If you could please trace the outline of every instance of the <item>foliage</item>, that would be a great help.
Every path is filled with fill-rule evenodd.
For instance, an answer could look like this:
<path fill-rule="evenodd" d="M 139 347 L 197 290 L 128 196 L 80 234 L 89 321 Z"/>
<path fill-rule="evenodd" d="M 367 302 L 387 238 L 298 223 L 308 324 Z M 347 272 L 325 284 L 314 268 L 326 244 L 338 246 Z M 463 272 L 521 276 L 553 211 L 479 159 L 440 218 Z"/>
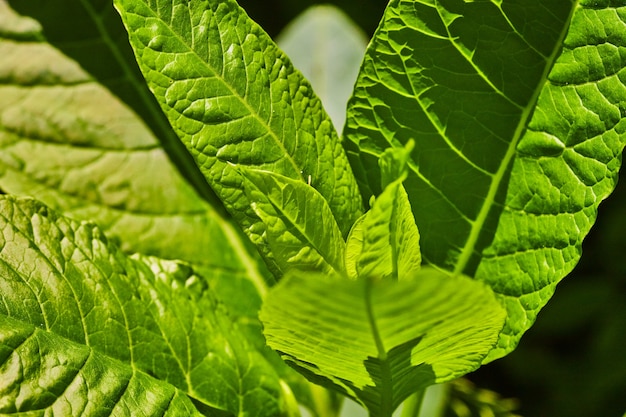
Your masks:
<path fill-rule="evenodd" d="M 115 0 L 116 12 L 107 1 L 75 1 L 62 7 L 51 1 L 0 2 L 0 47 L 7 57 L 0 66 L 0 186 L 6 193 L 37 198 L 63 215 L 32 199 L 6 196 L 1 199 L 0 408 L 3 415 L 34 411 L 66 415 L 90 414 L 93 407 L 115 414 L 175 414 L 274 416 L 299 414 L 297 401 L 319 415 L 334 415 L 339 408 L 332 394 L 311 386 L 300 376 L 356 399 L 374 416 L 389 416 L 402 401 L 433 383 L 447 382 L 511 352 L 580 255 L 581 243 L 595 219 L 598 205 L 614 188 L 623 145 L 626 92 L 621 55 L 626 34 L 624 5 L 581 1 L 391 1 L 368 47 L 348 109 L 341 140 L 309 83 L 270 38 L 233 0 Z M 300 375 L 284 365 L 267 341 Z"/>

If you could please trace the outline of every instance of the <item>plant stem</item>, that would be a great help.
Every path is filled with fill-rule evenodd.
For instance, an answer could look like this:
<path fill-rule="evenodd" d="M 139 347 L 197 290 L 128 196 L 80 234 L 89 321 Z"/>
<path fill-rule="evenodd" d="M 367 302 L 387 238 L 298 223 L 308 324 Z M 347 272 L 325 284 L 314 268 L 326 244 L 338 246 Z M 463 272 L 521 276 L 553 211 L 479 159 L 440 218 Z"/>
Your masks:
<path fill-rule="evenodd" d="M 401 417 L 419 417 L 421 407 L 423 402 L 425 390 L 424 389 L 415 393 L 405 400 L 403 404 L 403 409 Z"/>

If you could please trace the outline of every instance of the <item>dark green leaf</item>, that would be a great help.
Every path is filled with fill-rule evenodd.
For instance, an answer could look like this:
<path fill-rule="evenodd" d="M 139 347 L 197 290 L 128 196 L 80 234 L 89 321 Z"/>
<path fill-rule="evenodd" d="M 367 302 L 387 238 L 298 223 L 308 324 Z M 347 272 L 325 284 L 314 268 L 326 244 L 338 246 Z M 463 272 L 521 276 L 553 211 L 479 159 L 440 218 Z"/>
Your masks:
<path fill-rule="evenodd" d="M 345 133 L 364 192 L 380 193 L 377 160 L 385 149 L 415 140 L 406 186 L 420 233 L 423 260 L 442 268 L 470 275 L 489 284 L 507 307 L 509 318 L 491 360 L 511 351 L 553 293 L 557 282 L 570 272 L 580 257 L 581 243 L 595 219 L 598 205 L 613 189 L 626 136 L 624 69 L 623 48 L 626 44 L 625 7 L 619 2 L 545 0 L 519 1 L 391 0 L 367 53 L 351 104 Z"/>

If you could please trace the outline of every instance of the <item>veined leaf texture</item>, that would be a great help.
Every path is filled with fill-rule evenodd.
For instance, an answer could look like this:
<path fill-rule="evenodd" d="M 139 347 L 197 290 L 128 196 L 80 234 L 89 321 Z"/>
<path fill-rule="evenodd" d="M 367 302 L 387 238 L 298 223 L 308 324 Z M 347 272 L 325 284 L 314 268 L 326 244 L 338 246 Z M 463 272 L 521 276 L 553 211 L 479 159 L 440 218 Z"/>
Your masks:
<path fill-rule="evenodd" d="M 6 415 L 43 410 L 50 415 L 82 415 L 107 409 L 111 415 L 195 415 L 197 408 L 210 415 L 237 414 L 245 410 L 255 416 L 273 417 L 284 412 L 280 384 L 274 370 L 261 354 L 250 347 L 211 292 L 204 279 L 186 264 L 140 256 L 129 257 L 104 237 L 100 229 L 91 223 L 80 223 L 60 216 L 34 200 L 3 196 L 0 200 L 0 285 L 2 292 L 0 307 L 0 399 L 0 413 Z"/>
<path fill-rule="evenodd" d="M 271 171 L 311 184 L 327 201 L 344 236 L 361 212 L 361 199 L 347 159 L 331 122 L 308 83 L 262 29 L 248 18 L 234 0 L 211 0 L 202 2 L 172 1 L 162 2 L 119 0 L 117 4 L 130 35 L 130 39 L 147 82 L 174 128 L 191 153 L 210 184 L 271 263 L 264 240 L 264 226 L 250 208 L 250 202 L 243 191 L 243 180 L 234 165 Z M 280 274 L 280 268 L 274 264 L 274 270 Z"/>
<path fill-rule="evenodd" d="M 506 305 L 509 317 L 497 347 L 490 356 L 492 360 L 513 350 L 522 334 L 532 325 L 539 310 L 550 298 L 558 281 L 570 272 L 580 257 L 582 240 L 595 220 L 598 204 L 613 190 L 621 160 L 626 125 L 623 51 L 626 37 L 625 6 L 607 1 L 519 1 L 395 0 L 390 3 L 370 45 L 349 108 L 345 137 L 363 192 L 379 194 L 377 160 L 386 148 L 415 140 L 406 187 L 421 236 L 422 257 L 426 262 L 457 273 L 464 273 L 488 283 Z"/>

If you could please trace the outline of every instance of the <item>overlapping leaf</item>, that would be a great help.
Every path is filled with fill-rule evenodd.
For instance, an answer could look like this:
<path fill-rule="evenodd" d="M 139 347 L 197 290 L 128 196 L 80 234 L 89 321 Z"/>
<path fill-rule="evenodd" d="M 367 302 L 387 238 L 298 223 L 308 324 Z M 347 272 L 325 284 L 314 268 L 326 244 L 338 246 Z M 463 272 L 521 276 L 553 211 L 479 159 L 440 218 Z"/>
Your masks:
<path fill-rule="evenodd" d="M 351 170 L 331 123 L 309 85 L 272 41 L 243 11 L 233 0 L 166 1 L 157 3 L 145 1 L 117 0 L 116 4 L 130 35 L 130 40 L 145 78 L 175 130 L 193 155 L 210 184 L 255 242 L 262 242 L 264 227 L 250 207 L 250 202 L 242 189 L 241 177 L 231 164 L 272 171 L 291 178 L 311 183 L 326 199 L 343 233 L 347 234 L 348 229 L 360 213 L 361 201 Z M 259 244 L 259 248 L 268 256 L 266 245 Z"/>
<path fill-rule="evenodd" d="M 626 38 L 625 7 L 612 2 L 570 1 L 559 0 L 520 2 L 513 1 L 391 0 L 367 53 L 350 107 L 345 135 L 355 156 L 354 161 L 363 192 L 379 194 L 377 160 L 385 148 L 415 140 L 409 177 L 405 184 L 420 232 L 423 258 L 429 263 L 488 282 L 506 304 L 509 318 L 492 359 L 511 351 L 553 292 L 557 282 L 573 268 L 580 256 L 581 242 L 594 221 L 598 204 L 614 187 L 624 141 L 626 89 L 623 82 L 624 61 L 620 52 Z"/>
<path fill-rule="evenodd" d="M 95 221 L 111 235 L 117 237 L 125 250 L 184 260 L 218 269 L 243 270 L 237 257 L 245 255 L 230 225 L 189 186 L 168 160 L 154 134 L 136 114 L 80 66 L 85 63 L 72 60 L 44 41 L 41 26 L 37 21 L 16 15 L 4 5 L 1 10 L 3 26 L 0 47 L 5 58 L 0 65 L 0 147 L 0 187 L 7 193 L 33 196 L 75 218 Z M 108 55 L 98 49 L 98 45 L 106 43 L 106 33 L 84 42 L 92 47 L 90 59 L 97 55 L 104 61 Z M 63 34 L 51 32 L 53 38 L 63 37 L 67 44 L 76 44 L 82 32 L 67 30 Z M 131 91 L 138 80 L 120 76 L 116 80 Z M 115 69 L 121 64 L 117 61 L 105 62 L 107 67 Z M 109 6 L 108 14 L 116 12 Z"/>
<path fill-rule="evenodd" d="M 272 259 L 279 266 L 280 270 L 299 269 L 322 271 L 330 273 L 342 273 L 344 266 L 345 243 L 339 228 L 325 199 L 312 187 L 302 182 L 269 171 L 242 169 L 241 173 L 244 178 L 244 187 L 255 213 L 265 225 L 266 240 L 270 246 Z"/>
<path fill-rule="evenodd" d="M 506 314 L 488 287 L 481 283 L 461 276 L 455 277 L 427 268 L 400 281 L 367 279 L 354 280 L 308 272 L 291 272 L 269 293 L 261 312 L 265 335 L 270 346 L 282 353 L 282 357 L 313 381 L 338 390 L 350 396 L 368 408 L 372 416 L 389 416 L 398 405 L 411 394 L 432 384 L 450 380 L 477 368 L 496 342 Z"/>
<path fill-rule="evenodd" d="M 421 267 L 421 254 L 419 244 L 419 233 L 412 212 L 408 196 L 402 184 L 407 176 L 407 162 L 412 144 L 410 143 L 407 149 L 391 148 L 385 151 L 379 161 L 381 172 L 381 184 L 385 190 L 374 201 L 370 210 L 355 222 L 346 243 L 346 271 L 351 278 L 367 277 L 403 279 L 414 275 Z"/>
<path fill-rule="evenodd" d="M 129 258 L 104 238 L 98 228 L 88 223 L 78 223 L 56 215 L 35 201 L 1 197 L 0 202 L 0 381 L 0 412 L 5 415 L 40 410 L 68 415 L 77 415 L 97 405 L 99 411 L 110 409 L 112 415 L 143 413 L 150 415 L 185 415 L 195 413 L 194 408 L 207 415 L 221 415 L 224 411 L 236 415 L 245 412 L 253 416 L 276 416 L 285 413 L 278 377 L 260 354 L 250 348 L 206 289 L 206 282 L 180 263 L 149 258 Z"/>
<path fill-rule="evenodd" d="M 191 262 L 202 271 L 222 300 L 228 303 L 233 317 L 250 327 L 249 335 L 262 339 L 257 314 L 266 283 L 257 267 L 257 263 L 243 243 L 244 238 L 217 208 L 209 205 L 200 190 L 191 187 L 175 168 L 193 168 L 193 159 L 176 167 L 168 160 L 172 154 L 172 146 L 165 153 L 157 138 L 164 144 L 170 134 L 179 142 L 155 101 L 153 107 L 141 100 L 144 94 L 153 99 L 134 60 L 130 46 L 127 42 L 121 20 L 112 6 L 73 2 L 70 7 L 64 2 L 19 2 L 15 6 L 40 20 L 19 16 L 5 6 L 0 7 L 1 25 L 0 49 L 5 57 L 0 63 L 0 188 L 9 193 L 35 197 L 75 219 L 95 221 L 108 235 L 117 239 L 124 250 Z M 92 24 L 76 27 L 63 24 L 52 10 L 54 5 L 66 14 L 86 19 Z M 48 40 L 76 59 L 71 59 L 50 44 Z M 209 188 L 199 171 L 205 190 Z M 115 96 L 102 83 L 113 89 Z"/>

